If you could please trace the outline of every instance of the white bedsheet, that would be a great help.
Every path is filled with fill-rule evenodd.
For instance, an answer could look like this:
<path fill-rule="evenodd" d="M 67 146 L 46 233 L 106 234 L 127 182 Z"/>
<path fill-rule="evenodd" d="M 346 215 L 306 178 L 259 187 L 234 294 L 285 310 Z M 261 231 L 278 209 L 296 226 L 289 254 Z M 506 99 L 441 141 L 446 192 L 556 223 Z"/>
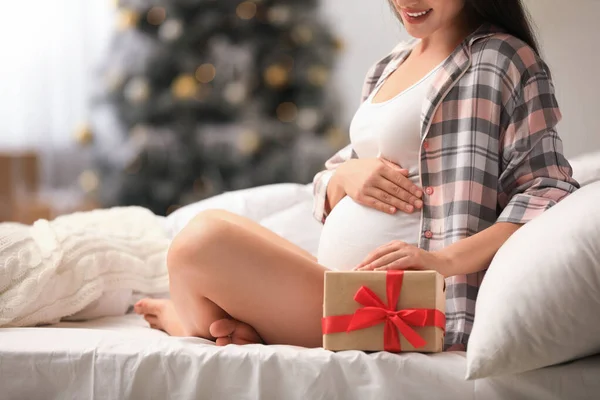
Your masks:
<path fill-rule="evenodd" d="M 71 399 L 382 399 L 446 399 L 475 400 L 508 399 L 512 400 L 593 399 L 600 390 L 600 356 L 516 376 L 465 382 L 465 353 L 445 353 L 434 355 L 411 354 L 395 355 L 385 353 L 367 354 L 360 352 L 333 353 L 320 349 L 306 349 L 287 346 L 231 346 L 219 348 L 201 339 L 173 338 L 149 328 L 140 317 L 132 314 L 79 323 L 64 323 L 44 328 L 16 328 L 0 330 L 0 400 Z"/>

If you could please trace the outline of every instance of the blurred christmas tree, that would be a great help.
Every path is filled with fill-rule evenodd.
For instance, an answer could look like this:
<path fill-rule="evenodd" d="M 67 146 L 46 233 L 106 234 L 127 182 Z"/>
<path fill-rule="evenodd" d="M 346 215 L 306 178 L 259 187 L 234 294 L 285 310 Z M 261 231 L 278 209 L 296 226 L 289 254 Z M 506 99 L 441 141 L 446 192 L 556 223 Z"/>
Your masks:
<path fill-rule="evenodd" d="M 142 205 L 161 215 L 167 214 L 180 206 L 227 191 L 280 182 L 307 183 L 322 166 L 325 159 L 344 144 L 345 136 L 337 124 L 338 107 L 329 84 L 330 73 L 341 44 L 317 17 L 317 0 L 121 0 L 118 4 L 118 28 L 99 82 L 103 89 L 99 101 L 95 103 L 91 127 L 78 132 L 80 143 L 92 143 L 98 169 L 82 175 L 82 186 L 95 191 L 103 205 Z"/>

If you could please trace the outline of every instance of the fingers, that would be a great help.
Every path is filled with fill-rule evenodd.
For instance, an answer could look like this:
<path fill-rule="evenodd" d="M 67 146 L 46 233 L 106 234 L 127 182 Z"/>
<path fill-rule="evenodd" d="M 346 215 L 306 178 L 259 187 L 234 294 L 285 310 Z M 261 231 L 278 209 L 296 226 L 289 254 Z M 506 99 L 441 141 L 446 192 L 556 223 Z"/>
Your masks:
<path fill-rule="evenodd" d="M 410 172 L 406 169 L 404 169 L 400 166 L 384 158 L 380 158 L 382 157 L 378 158 L 387 166 L 396 170 L 403 174 L 404 176 L 408 177 L 409 173 Z"/>
<path fill-rule="evenodd" d="M 361 271 L 365 271 L 374 270 L 391 262 L 397 258 L 402 258 L 404 253 L 409 254 L 413 246 L 409 245 L 401 241 L 395 240 L 376 249 L 369 253 L 363 262 L 354 269 Z"/>
<path fill-rule="evenodd" d="M 398 257 L 392 261 L 380 267 L 373 269 L 376 271 L 401 270 L 414 269 L 422 269 L 423 267 L 419 265 L 415 262 L 415 257 L 407 254 L 403 254 L 403 257 Z"/>
<path fill-rule="evenodd" d="M 389 214 L 395 214 L 398 209 L 394 206 L 386 203 L 381 200 L 371 196 L 363 194 L 359 194 L 357 198 L 358 202 L 363 205 L 380 211 Z"/>
<path fill-rule="evenodd" d="M 366 257 L 361 264 L 354 268 L 354 270 L 360 270 L 371 263 L 379 258 L 395 251 L 398 247 L 403 244 L 400 242 L 391 242 L 386 245 L 379 247 L 370 253 Z"/>
<path fill-rule="evenodd" d="M 376 184 L 379 186 L 374 186 L 366 189 L 366 194 L 384 203 L 392 206 L 399 210 L 409 213 L 412 213 L 415 209 L 421 209 L 423 206 L 423 202 L 400 187 L 381 177 L 381 181 Z M 380 187 L 386 187 L 383 189 Z"/>
<path fill-rule="evenodd" d="M 380 257 L 368 264 L 367 268 L 374 271 L 385 270 L 384 268 L 388 267 L 394 264 L 397 260 L 407 257 L 406 249 L 399 249 L 381 257 Z"/>
<path fill-rule="evenodd" d="M 423 256 L 423 251 L 416 247 L 407 245 L 401 250 L 404 250 L 404 257 L 398 257 L 393 261 L 388 264 L 383 266 L 376 269 L 376 271 L 399 270 L 405 270 L 409 269 L 416 270 L 421 270 L 426 269 L 426 262 Z"/>
<path fill-rule="evenodd" d="M 390 168 L 383 168 L 380 172 L 383 178 L 392 183 L 393 185 L 398 186 L 403 189 L 411 195 L 414 196 L 415 200 L 422 198 L 423 194 L 422 190 L 412 183 L 407 177 L 397 170 Z M 380 181 L 380 182 L 383 187 L 380 188 L 387 191 L 386 188 L 392 190 L 396 189 L 390 189 L 390 186 Z"/>

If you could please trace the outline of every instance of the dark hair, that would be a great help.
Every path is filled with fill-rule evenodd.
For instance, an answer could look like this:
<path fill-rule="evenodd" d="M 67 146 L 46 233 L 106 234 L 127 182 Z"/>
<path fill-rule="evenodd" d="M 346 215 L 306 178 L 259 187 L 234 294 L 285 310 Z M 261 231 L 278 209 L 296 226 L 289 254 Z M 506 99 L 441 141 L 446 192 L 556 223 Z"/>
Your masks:
<path fill-rule="evenodd" d="M 540 48 L 533 27 L 530 15 L 524 6 L 521 0 L 466 0 L 465 7 L 471 19 L 477 23 L 490 23 L 503 29 L 508 33 L 520 39 L 529 45 L 539 54 Z M 393 0 L 388 1 L 398 16 Z"/>

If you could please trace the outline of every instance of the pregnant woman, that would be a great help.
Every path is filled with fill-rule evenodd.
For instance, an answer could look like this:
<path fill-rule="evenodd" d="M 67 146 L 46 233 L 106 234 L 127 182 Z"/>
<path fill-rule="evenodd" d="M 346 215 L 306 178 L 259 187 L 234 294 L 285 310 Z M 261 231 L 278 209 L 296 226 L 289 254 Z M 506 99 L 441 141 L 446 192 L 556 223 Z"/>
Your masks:
<path fill-rule="evenodd" d="M 515 231 L 577 189 L 555 128 L 561 118 L 548 66 L 540 59 L 537 45 L 520 0 L 391 0 L 391 4 L 413 41 L 401 44 L 371 69 L 364 85 L 363 101 L 349 129 L 351 144 L 327 162 L 327 169 L 315 176 L 315 215 L 324 225 L 317 258 L 250 220 L 221 211 L 204 212 L 196 217 L 173 241 L 168 256 L 171 300 L 140 300 L 135 309 L 155 328 L 176 336 L 196 336 L 216 340 L 217 345 L 257 343 L 320 347 L 324 275 L 325 270 L 374 270 L 407 269 L 436 270 L 447 278 L 447 349 L 465 349 L 473 323 L 476 297 L 484 273 L 496 252 Z"/>

